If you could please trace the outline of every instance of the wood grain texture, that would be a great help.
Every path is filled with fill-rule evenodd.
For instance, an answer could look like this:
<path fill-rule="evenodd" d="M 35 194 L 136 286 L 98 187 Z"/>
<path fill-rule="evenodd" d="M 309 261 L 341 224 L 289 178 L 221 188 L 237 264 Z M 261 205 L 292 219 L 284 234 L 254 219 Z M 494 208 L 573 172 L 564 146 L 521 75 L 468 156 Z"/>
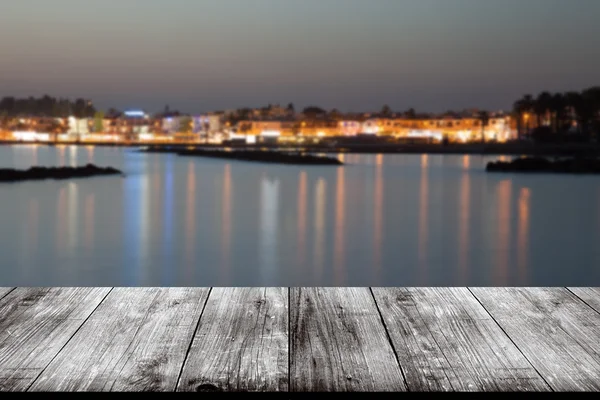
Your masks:
<path fill-rule="evenodd" d="M 1 299 L 13 290 L 16 288 L 12 287 L 0 287 L 0 299 Z"/>
<path fill-rule="evenodd" d="M 474 294 L 552 388 L 557 391 L 600 391 L 600 319 L 600 315 L 565 288 L 471 288 Z"/>
<path fill-rule="evenodd" d="M 290 381 L 291 391 L 406 391 L 402 374 L 369 288 L 292 288 L 290 293 L 291 321 L 290 333 L 291 337 Z"/>
<path fill-rule="evenodd" d="M 406 376 L 408 388 L 412 391 L 550 391 L 549 387 L 467 288 L 372 288 L 373 293 Z"/>
<path fill-rule="evenodd" d="M 213 288 L 185 363 L 178 387 L 178 391 L 288 391 L 288 288 Z"/>
<path fill-rule="evenodd" d="M 568 290 L 569 290 L 586 303 L 596 311 L 600 313 L 600 287 L 569 287 Z"/>
<path fill-rule="evenodd" d="M 38 391 L 173 391 L 208 294 L 209 288 L 115 288 L 71 340 L 34 383 L 30 390 Z"/>
<path fill-rule="evenodd" d="M 9 293 L 0 300 L 0 391 L 25 391 L 76 332 L 109 292 L 112 288 L 55 288 L 17 288 Z"/>

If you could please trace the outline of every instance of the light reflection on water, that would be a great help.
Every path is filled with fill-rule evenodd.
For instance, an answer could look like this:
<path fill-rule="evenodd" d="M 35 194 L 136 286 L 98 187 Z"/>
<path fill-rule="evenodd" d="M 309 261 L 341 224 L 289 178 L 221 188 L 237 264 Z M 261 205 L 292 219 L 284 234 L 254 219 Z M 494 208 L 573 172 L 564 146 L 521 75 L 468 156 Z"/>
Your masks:
<path fill-rule="evenodd" d="M 372 263 L 375 275 L 378 281 L 381 279 L 382 259 L 382 243 L 384 238 L 383 234 L 384 202 L 384 190 L 383 167 L 383 155 L 379 154 L 376 157 L 376 171 L 373 207 L 373 223 L 374 227 L 373 238 L 373 259 Z"/>
<path fill-rule="evenodd" d="M 335 210 L 334 249 L 334 286 L 344 286 L 344 279 L 345 247 L 345 208 L 345 194 L 344 167 L 337 167 L 336 177 Z"/>
<path fill-rule="evenodd" d="M 326 194 L 327 190 L 326 181 L 322 178 L 318 178 L 315 189 L 315 218 L 313 230 L 314 232 L 314 257 L 313 261 L 315 270 L 313 281 L 322 281 L 325 258 L 325 232 L 326 228 L 325 213 Z"/>
<path fill-rule="evenodd" d="M 307 175 L 306 171 L 301 171 L 299 175 L 298 200 L 298 214 L 297 229 L 298 233 L 297 242 L 297 262 L 301 265 L 305 263 L 306 257 L 306 243 L 307 221 Z"/>
<path fill-rule="evenodd" d="M 520 191 L 518 201 L 518 222 L 517 245 L 518 253 L 517 258 L 518 274 L 520 281 L 526 282 L 527 280 L 528 251 L 529 241 L 529 215 L 530 193 L 529 188 L 523 187 Z"/>
<path fill-rule="evenodd" d="M 222 194 L 221 238 L 221 255 L 222 263 L 220 267 L 221 275 L 221 284 L 225 285 L 229 278 L 230 262 L 232 227 L 231 209 L 233 199 L 231 185 L 231 164 L 224 164 L 224 169 L 222 185 L 223 189 Z"/>
<path fill-rule="evenodd" d="M 428 173 L 429 159 L 428 155 L 421 155 L 421 166 L 419 192 L 419 208 L 418 237 L 418 255 L 419 261 L 418 265 L 419 275 L 421 276 L 420 283 L 422 285 L 426 282 L 428 271 L 428 245 L 429 239 L 428 224 L 429 202 L 429 194 Z"/>
<path fill-rule="evenodd" d="M 498 224 L 497 235 L 498 233 L 497 244 L 499 249 L 498 253 L 496 270 L 497 274 L 495 280 L 501 286 L 506 286 L 508 281 L 509 257 L 510 226 L 511 218 L 511 197 L 512 183 L 508 178 L 499 182 L 497 186 L 498 194 Z"/>
<path fill-rule="evenodd" d="M 467 275 L 469 268 L 470 233 L 469 230 L 471 201 L 471 191 L 470 182 L 471 178 L 468 172 L 469 158 L 468 156 L 463 156 L 463 165 L 464 169 L 460 179 L 460 190 L 459 211 L 458 241 L 459 253 L 458 264 L 460 272 L 460 280 L 464 286 L 468 281 L 468 277 Z"/>
<path fill-rule="evenodd" d="M 190 160 L 187 167 L 186 189 L 185 230 L 185 279 L 191 281 L 194 275 L 193 270 L 193 266 L 195 263 L 195 253 L 194 253 L 196 237 L 196 183 L 195 166 L 194 162 Z"/>
<path fill-rule="evenodd" d="M 268 165 L 157 154 L 142 154 L 118 148 L 25 145 L 0 147 L 0 167 L 27 168 L 32 165 L 82 165 L 90 162 L 122 168 L 127 177 L 105 177 L 66 181 L 52 181 L 0 184 L 3 209 L 0 221 L 0 286 L 259 286 L 466 286 L 594 286 L 600 283 L 600 177 L 579 176 L 485 174 L 484 164 L 495 157 L 452 155 L 340 155 L 346 165 L 338 167 Z"/>

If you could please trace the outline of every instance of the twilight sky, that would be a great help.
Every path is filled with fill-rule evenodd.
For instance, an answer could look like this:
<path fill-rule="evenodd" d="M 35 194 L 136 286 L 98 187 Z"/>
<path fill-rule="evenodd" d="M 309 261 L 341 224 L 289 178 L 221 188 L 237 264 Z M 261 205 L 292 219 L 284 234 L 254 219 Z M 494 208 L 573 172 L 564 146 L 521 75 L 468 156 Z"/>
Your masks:
<path fill-rule="evenodd" d="M 434 112 L 471 107 L 507 110 L 518 96 L 547 89 L 553 91 L 577 90 L 600 83 L 600 0 L 98 0 L 3 0 L 0 10 L 0 96 L 49 95 L 91 98 L 99 108 L 143 108 L 150 112 L 161 110 L 167 103 L 174 109 L 191 112 L 293 102 L 297 109 L 311 104 L 346 111 L 379 110 L 384 103 L 396 110 L 415 109 Z"/>

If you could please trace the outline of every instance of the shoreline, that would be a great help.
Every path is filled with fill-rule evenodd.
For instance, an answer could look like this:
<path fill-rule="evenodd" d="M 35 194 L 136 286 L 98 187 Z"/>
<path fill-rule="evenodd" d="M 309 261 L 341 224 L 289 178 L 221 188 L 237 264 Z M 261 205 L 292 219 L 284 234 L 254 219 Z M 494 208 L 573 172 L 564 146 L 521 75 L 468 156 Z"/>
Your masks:
<path fill-rule="evenodd" d="M 215 150 L 225 148 L 242 151 L 247 150 L 263 150 L 298 151 L 316 153 L 379 154 L 443 154 L 466 155 L 506 155 L 529 156 L 600 156 L 600 145 L 594 144 L 545 144 L 517 143 L 463 144 L 452 144 L 448 145 L 434 144 L 398 144 L 394 143 L 382 144 L 359 144 L 355 143 L 331 145 L 304 145 L 306 146 L 271 144 L 247 145 L 236 144 L 232 145 L 202 144 L 190 142 L 186 143 L 131 143 L 123 142 L 119 143 L 101 142 L 72 142 L 58 143 L 36 142 L 0 141 L 0 146 L 25 145 L 52 146 L 85 146 L 141 148 L 152 148 L 169 149 L 173 152 L 185 150 Z"/>

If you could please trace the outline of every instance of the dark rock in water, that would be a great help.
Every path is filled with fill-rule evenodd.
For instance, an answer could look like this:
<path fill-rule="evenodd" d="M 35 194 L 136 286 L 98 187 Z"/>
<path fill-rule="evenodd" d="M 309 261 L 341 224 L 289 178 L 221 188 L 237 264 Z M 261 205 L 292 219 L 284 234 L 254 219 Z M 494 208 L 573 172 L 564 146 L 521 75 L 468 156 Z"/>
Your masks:
<path fill-rule="evenodd" d="M 0 169 L 0 182 L 13 182 L 29 180 L 61 179 L 65 179 L 105 175 L 123 175 L 120 170 L 110 167 L 99 167 L 92 164 L 88 164 L 81 167 L 62 166 L 64 167 L 43 167 L 35 166 L 26 170 L 8 169 Z"/>
<path fill-rule="evenodd" d="M 496 162 L 489 162 L 486 167 L 486 171 L 491 172 L 543 172 L 560 173 L 583 174 L 593 174 L 600 173 L 600 159 L 594 158 L 578 158 L 562 159 L 553 161 L 542 157 L 527 157 L 523 158 L 517 158 L 509 162 L 498 161 Z"/>
<path fill-rule="evenodd" d="M 196 149 L 194 150 L 181 150 L 176 153 L 181 156 L 198 156 L 219 158 L 249 161 L 290 164 L 313 165 L 344 165 L 339 159 L 334 158 L 298 153 L 293 153 L 274 151 L 231 150 L 233 151 L 213 150 Z"/>

